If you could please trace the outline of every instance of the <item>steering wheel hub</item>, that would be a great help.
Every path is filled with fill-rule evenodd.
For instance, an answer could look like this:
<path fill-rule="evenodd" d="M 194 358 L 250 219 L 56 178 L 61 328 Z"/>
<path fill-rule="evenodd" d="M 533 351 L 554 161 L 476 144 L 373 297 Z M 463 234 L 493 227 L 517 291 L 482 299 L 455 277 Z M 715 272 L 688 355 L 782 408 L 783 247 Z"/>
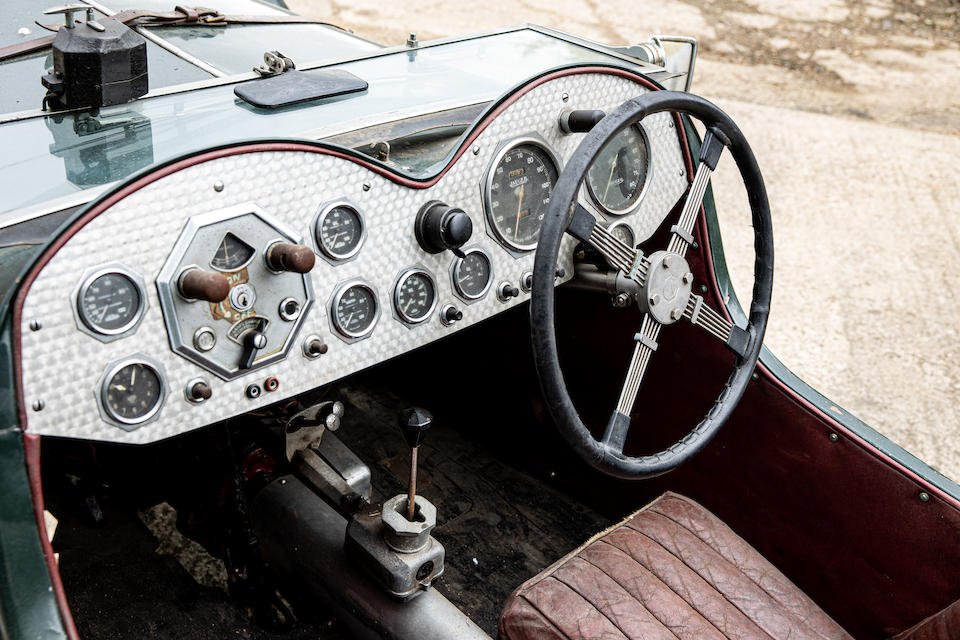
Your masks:
<path fill-rule="evenodd" d="M 669 251 L 658 251 L 648 258 L 649 266 L 641 300 L 641 308 L 651 315 L 658 322 L 665 325 L 672 324 L 682 318 L 692 292 L 693 276 L 685 257 Z"/>

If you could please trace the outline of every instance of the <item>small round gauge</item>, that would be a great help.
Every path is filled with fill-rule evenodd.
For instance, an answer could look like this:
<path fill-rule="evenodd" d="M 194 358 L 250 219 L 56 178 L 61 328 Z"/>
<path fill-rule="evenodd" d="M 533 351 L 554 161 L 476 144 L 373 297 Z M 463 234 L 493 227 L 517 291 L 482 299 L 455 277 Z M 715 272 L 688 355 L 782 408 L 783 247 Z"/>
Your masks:
<path fill-rule="evenodd" d="M 325 255 L 334 260 L 343 260 L 353 257 L 359 250 L 365 236 L 365 231 L 363 219 L 358 210 L 347 202 L 339 201 L 324 206 L 317 218 L 314 231 L 315 238 L 317 245 Z"/>
<path fill-rule="evenodd" d="M 331 315 L 333 324 L 338 331 L 349 338 L 359 338 L 364 337 L 372 331 L 379 315 L 379 310 L 376 293 L 370 286 L 363 283 L 354 283 L 341 286 L 335 295 L 332 304 Z"/>
<path fill-rule="evenodd" d="M 455 289 L 464 299 L 473 300 L 482 297 L 488 290 L 492 282 L 492 269 L 489 257 L 479 249 L 467 250 L 464 258 L 458 258 L 454 263 L 452 275 Z"/>
<path fill-rule="evenodd" d="M 609 230 L 611 234 L 626 245 L 632 248 L 635 248 L 635 235 L 631 227 L 625 223 L 619 223 L 610 226 Z"/>
<path fill-rule="evenodd" d="M 624 130 L 605 145 L 588 171 L 586 179 L 588 191 L 595 202 L 608 213 L 614 215 L 623 215 L 632 210 L 639 201 L 647 181 L 649 164 L 649 154 L 647 142 L 642 129 L 637 125 Z"/>
<path fill-rule="evenodd" d="M 140 286 L 131 275 L 118 271 L 96 272 L 83 283 L 78 294 L 77 307 L 81 319 L 91 330 L 104 335 L 116 335 L 126 332 L 138 322 L 144 309 L 144 296 Z"/>
<path fill-rule="evenodd" d="M 548 207 L 551 194 L 558 177 L 558 163 L 553 156 L 541 143 L 524 139 L 499 154 L 487 178 L 486 204 L 488 219 L 497 237 L 506 245 L 516 250 L 531 250 L 536 247 L 544 217 Z"/>
<path fill-rule="evenodd" d="M 102 383 L 101 398 L 103 409 L 109 418 L 126 425 L 140 424 L 155 415 L 161 406 L 164 395 L 164 386 L 162 378 L 157 369 L 146 363 L 138 361 L 124 361 L 112 367 Z"/>
<path fill-rule="evenodd" d="M 437 295 L 435 282 L 429 273 L 421 269 L 413 268 L 401 273 L 394 290 L 394 304 L 398 315 L 405 321 L 409 323 L 418 323 L 428 318 L 437 304 Z"/>
<path fill-rule="evenodd" d="M 255 249 L 241 240 L 231 232 L 225 234 L 214 255 L 210 262 L 211 266 L 218 271 L 227 272 L 236 271 L 247 265 L 255 254 Z"/>

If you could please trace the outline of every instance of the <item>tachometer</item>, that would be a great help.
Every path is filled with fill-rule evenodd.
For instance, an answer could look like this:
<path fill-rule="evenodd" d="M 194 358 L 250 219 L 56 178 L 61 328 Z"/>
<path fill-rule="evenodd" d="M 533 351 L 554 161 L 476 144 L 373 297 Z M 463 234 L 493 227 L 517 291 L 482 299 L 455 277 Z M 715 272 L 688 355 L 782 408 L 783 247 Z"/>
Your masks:
<path fill-rule="evenodd" d="M 106 417 L 124 427 L 138 425 L 148 420 L 158 412 L 164 398 L 164 382 L 161 374 L 155 366 L 135 358 L 115 362 L 107 371 L 101 384 L 100 395 L 101 406 Z"/>
<path fill-rule="evenodd" d="M 145 308 L 145 295 L 139 282 L 139 278 L 119 268 L 110 266 L 100 269 L 87 276 L 81 285 L 76 298 L 78 314 L 84 325 L 96 334 L 114 337 L 127 332 L 139 322 Z"/>
<path fill-rule="evenodd" d="M 330 259 L 339 261 L 351 258 L 358 252 L 365 237 L 365 231 L 363 219 L 357 208 L 345 201 L 335 201 L 322 206 L 315 223 L 314 234 L 318 248 Z"/>
<path fill-rule="evenodd" d="M 536 247 L 543 220 L 559 173 L 557 160 L 541 141 L 524 138 L 514 142 L 497 155 L 487 177 L 485 201 L 488 221 L 498 239 L 509 247 L 519 250 L 531 250 Z"/>
<path fill-rule="evenodd" d="M 430 274 L 422 269 L 412 268 L 403 272 L 398 279 L 394 291 L 394 303 L 397 314 L 406 322 L 413 324 L 421 322 L 428 318 L 437 304 L 437 295 L 435 282 Z"/>
<path fill-rule="evenodd" d="M 362 282 L 352 282 L 340 286 L 335 293 L 331 304 L 330 315 L 334 328 L 341 334 L 347 338 L 358 339 L 368 336 L 372 331 L 379 316 L 379 310 L 376 293 L 372 287 Z"/>
<path fill-rule="evenodd" d="M 604 147 L 588 171 L 586 178 L 587 189 L 593 201 L 609 214 L 616 215 L 623 215 L 632 211 L 641 198 L 649 172 L 649 153 L 646 139 L 641 127 L 638 125 L 628 128 L 620 133 Z"/>

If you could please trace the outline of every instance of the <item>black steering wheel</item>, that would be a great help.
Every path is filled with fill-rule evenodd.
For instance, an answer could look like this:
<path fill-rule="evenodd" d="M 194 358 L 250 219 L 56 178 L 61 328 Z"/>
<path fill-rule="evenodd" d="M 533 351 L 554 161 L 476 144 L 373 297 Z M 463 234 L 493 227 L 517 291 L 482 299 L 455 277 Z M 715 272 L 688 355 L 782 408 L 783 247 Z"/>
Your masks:
<path fill-rule="evenodd" d="M 720 429 L 745 392 L 758 359 L 769 314 L 773 275 L 773 240 L 769 204 L 761 173 L 751 148 L 733 120 L 719 108 L 703 98 L 682 92 L 652 91 L 628 101 L 604 117 L 582 140 L 555 185 L 536 251 L 530 314 L 535 363 L 547 405 L 564 438 L 586 462 L 606 474 L 630 480 L 660 475 L 680 465 L 704 447 Z M 646 255 L 618 240 L 576 201 L 588 169 L 602 150 L 617 134 L 649 115 L 666 111 L 686 113 L 700 120 L 706 127 L 698 166 L 679 219 L 671 228 L 671 238 L 667 249 Z M 558 358 L 554 302 L 554 278 L 559 248 L 565 231 L 596 249 L 620 274 L 644 313 L 641 325 L 634 338 L 633 355 L 619 400 L 599 441 L 581 421 L 568 392 Z M 623 453 L 630 424 L 630 415 L 647 365 L 656 349 L 661 327 L 685 319 L 710 333 L 736 354 L 736 365 L 712 408 L 689 433 L 663 451 L 634 458 Z M 710 177 L 725 146 L 730 150 L 747 190 L 755 235 L 754 287 L 747 328 L 735 326 L 691 291 L 693 277 L 685 257 Z"/>

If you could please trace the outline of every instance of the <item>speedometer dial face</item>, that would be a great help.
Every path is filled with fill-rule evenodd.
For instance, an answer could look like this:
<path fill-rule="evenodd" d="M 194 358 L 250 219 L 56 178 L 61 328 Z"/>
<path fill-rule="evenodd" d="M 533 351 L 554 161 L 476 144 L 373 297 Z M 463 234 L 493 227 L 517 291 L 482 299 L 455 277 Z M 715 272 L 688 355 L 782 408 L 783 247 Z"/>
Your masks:
<path fill-rule="evenodd" d="M 163 383 L 160 374 L 151 365 L 141 362 L 134 362 L 123 364 L 108 376 L 102 389 L 102 404 L 107 414 L 115 421 L 129 425 L 138 424 L 147 420 L 159 410 L 163 397 Z"/>
<path fill-rule="evenodd" d="M 641 128 L 637 125 L 626 129 L 613 138 L 601 151 L 588 171 L 586 179 L 587 188 L 593 200 L 609 214 L 622 215 L 631 211 L 639 201 L 647 181 L 649 165 L 649 154 L 647 142 Z"/>
<path fill-rule="evenodd" d="M 421 269 L 409 269 L 399 276 L 394 293 L 394 304 L 398 315 L 405 321 L 409 323 L 419 323 L 429 317 L 437 303 L 436 285 L 430 274 Z"/>
<path fill-rule="evenodd" d="M 334 260 L 343 260 L 353 257 L 359 250 L 364 238 L 364 229 L 363 220 L 358 210 L 347 202 L 337 202 L 324 207 L 317 219 L 315 231 L 315 237 L 317 244 L 323 253 Z"/>
<path fill-rule="evenodd" d="M 91 330 L 104 335 L 115 335 L 125 332 L 135 324 L 142 313 L 144 303 L 143 294 L 136 282 L 129 275 L 116 271 L 110 271 L 94 276 L 82 285 L 78 295 L 78 308 L 81 319 Z"/>
<path fill-rule="evenodd" d="M 332 308 L 333 323 L 338 331 L 349 338 L 360 338 L 369 335 L 373 328 L 379 315 L 379 311 L 376 294 L 371 287 L 363 283 L 355 283 L 342 286 L 334 296 Z"/>
<path fill-rule="evenodd" d="M 551 153 L 541 144 L 533 140 L 525 140 L 515 144 L 499 154 L 487 178 L 486 201 L 488 220 L 498 239 L 511 248 L 521 250 L 533 250 L 536 246 L 542 224 L 558 174 L 558 165 Z"/>

